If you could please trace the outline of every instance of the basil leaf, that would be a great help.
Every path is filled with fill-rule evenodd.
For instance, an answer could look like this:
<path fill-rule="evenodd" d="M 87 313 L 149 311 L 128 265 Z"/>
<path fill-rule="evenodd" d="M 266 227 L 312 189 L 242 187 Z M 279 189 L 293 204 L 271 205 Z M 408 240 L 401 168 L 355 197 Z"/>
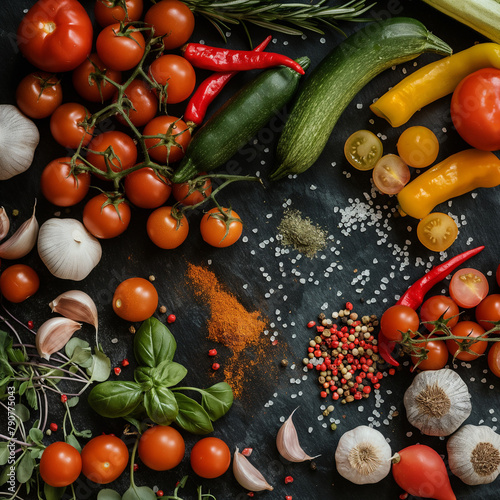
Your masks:
<path fill-rule="evenodd" d="M 37 397 L 35 388 L 32 386 L 26 390 L 25 396 L 30 407 L 31 406 L 34 410 L 38 410 L 38 399 Z"/>
<path fill-rule="evenodd" d="M 124 494 L 121 498 L 123 500 L 158 500 L 156 495 L 151 488 L 145 486 L 139 487 L 135 486 L 131 486 Z"/>
<path fill-rule="evenodd" d="M 172 360 L 177 347 L 175 339 L 167 327 L 156 318 L 152 317 L 142 323 L 139 329 L 134 336 L 134 351 L 135 357 L 139 365 L 147 366 L 153 368 L 157 366 L 164 360 Z"/>
<path fill-rule="evenodd" d="M 150 385 L 152 387 L 153 383 L 152 382 L 152 371 L 153 369 L 149 367 L 143 367 L 143 366 L 135 369 L 134 374 L 134 378 L 137 383 L 142 384 Z"/>
<path fill-rule="evenodd" d="M 231 407 L 234 399 L 232 388 L 227 382 L 220 382 L 204 390 L 200 390 L 202 397 L 201 405 L 205 409 L 209 416 L 214 421 L 223 416 L 224 416 Z"/>
<path fill-rule="evenodd" d="M 100 490 L 97 496 L 97 500 L 121 500 L 121 497 L 122 498 L 120 494 L 114 490 L 110 489 L 102 489 L 104 490 Z"/>
<path fill-rule="evenodd" d="M 2 466 L 6 464 L 8 460 L 10 453 L 7 442 L 1 442 L 0 445 L 0 466 Z"/>
<path fill-rule="evenodd" d="M 19 403 L 14 405 L 14 413 L 17 418 L 22 422 L 27 422 L 30 418 L 30 413 L 29 409 L 23 404 Z"/>
<path fill-rule="evenodd" d="M 16 477 L 17 481 L 21 483 L 25 483 L 31 478 L 34 468 L 35 463 L 33 459 L 30 454 L 25 452 L 18 464 L 16 468 Z"/>
<path fill-rule="evenodd" d="M 55 487 L 51 486 L 46 483 L 44 485 L 44 492 L 46 499 L 47 500 L 61 500 L 65 492 L 66 487 Z"/>
<path fill-rule="evenodd" d="M 194 434 L 206 434 L 213 431 L 213 426 L 210 417 L 201 405 L 197 402 L 181 393 L 175 392 L 174 394 L 178 405 L 179 411 L 176 419 L 176 423 L 185 430 Z"/>
<path fill-rule="evenodd" d="M 107 380 L 110 374 L 111 370 L 111 363 L 110 359 L 106 356 L 102 350 L 96 346 L 94 350 L 94 354 L 92 356 L 92 365 L 87 369 L 87 373 L 91 378 L 92 381 L 103 382 Z"/>
<path fill-rule="evenodd" d="M 88 397 L 88 403 L 94 410 L 102 416 L 110 418 L 116 418 L 125 416 L 134 411 L 137 406 L 142 402 L 142 393 L 141 386 L 135 382 L 123 381 L 108 381 L 96 385 L 91 391 Z"/>
<path fill-rule="evenodd" d="M 153 388 L 144 394 L 144 404 L 148 417 L 157 424 L 162 425 L 169 425 L 176 419 L 178 412 L 178 407 L 175 396 L 168 388 L 159 387 Z"/>
<path fill-rule="evenodd" d="M 152 375 L 155 386 L 171 387 L 177 384 L 185 377 L 187 373 L 187 369 L 182 365 L 178 363 L 167 360 L 163 360 L 157 367 L 152 370 Z"/>

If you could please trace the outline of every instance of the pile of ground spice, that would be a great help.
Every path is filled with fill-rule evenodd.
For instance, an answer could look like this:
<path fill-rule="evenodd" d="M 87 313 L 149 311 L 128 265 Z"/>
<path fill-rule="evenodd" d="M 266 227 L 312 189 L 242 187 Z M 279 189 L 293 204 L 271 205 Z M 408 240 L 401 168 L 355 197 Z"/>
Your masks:
<path fill-rule="evenodd" d="M 313 258 L 317 252 L 325 248 L 327 244 L 328 233 L 318 225 L 313 223 L 308 216 L 304 218 L 299 210 L 293 209 L 287 209 L 284 213 L 283 217 L 277 229 L 281 237 L 282 244 L 288 246 L 293 246 L 293 248 L 309 258 Z"/>
<path fill-rule="evenodd" d="M 232 357 L 224 363 L 224 372 L 226 380 L 232 387 L 235 397 L 240 397 L 244 389 L 244 383 L 248 372 L 261 363 L 265 353 L 270 349 L 270 341 L 263 336 L 263 332 L 268 326 L 260 311 L 248 312 L 233 294 L 228 291 L 219 281 L 213 272 L 203 267 L 188 263 L 187 276 L 196 297 L 204 301 L 210 307 L 210 316 L 207 322 L 208 338 L 231 349 Z M 245 356 L 244 351 L 251 347 L 254 351 L 253 356 Z M 255 357 L 255 351 L 259 352 Z"/>

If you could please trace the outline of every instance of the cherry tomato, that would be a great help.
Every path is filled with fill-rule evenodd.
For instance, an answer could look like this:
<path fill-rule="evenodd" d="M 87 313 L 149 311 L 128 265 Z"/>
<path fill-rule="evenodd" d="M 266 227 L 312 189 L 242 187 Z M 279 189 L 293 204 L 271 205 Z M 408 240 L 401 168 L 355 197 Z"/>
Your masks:
<path fill-rule="evenodd" d="M 172 207 L 168 206 L 163 206 L 152 212 L 148 218 L 147 225 L 147 233 L 152 242 L 159 247 L 165 249 L 174 249 L 181 245 L 186 239 L 188 235 L 189 229 L 187 218 L 183 215 L 178 219 L 172 215 Z"/>
<path fill-rule="evenodd" d="M 16 103 L 20 110 L 26 115 L 35 119 L 40 119 L 50 116 L 54 111 L 62 102 L 62 88 L 59 80 L 55 75 L 43 72 L 35 72 L 29 74 L 22 79 L 18 85 L 16 91 Z"/>
<path fill-rule="evenodd" d="M 123 472 L 128 464 L 129 454 L 127 447 L 123 441 L 116 436 L 103 434 L 92 438 L 83 448 L 81 452 L 82 466 L 82 471 L 83 475 L 92 481 L 99 484 L 107 484 L 117 479 Z"/>
<path fill-rule="evenodd" d="M 451 217 L 444 213 L 437 212 L 433 212 L 421 219 L 417 227 L 417 237 L 422 244 L 431 251 L 440 252 L 444 251 L 452 245 L 456 239 L 458 234 L 458 227 L 456 223 Z"/>
<path fill-rule="evenodd" d="M 439 143 L 435 133 L 426 127 L 420 126 L 412 126 L 403 131 L 398 140 L 397 145 L 398 154 L 407 165 L 414 168 L 424 168 L 430 166 L 437 158 L 439 151 Z"/>
<path fill-rule="evenodd" d="M 125 193 L 129 201 L 138 207 L 151 209 L 159 207 L 165 203 L 169 197 L 172 189 L 169 181 L 150 167 L 143 167 L 127 175 L 124 183 Z"/>
<path fill-rule="evenodd" d="M 490 348 L 488 352 L 487 360 L 489 369 L 495 376 L 500 377 L 500 342 L 494 342 Z"/>
<path fill-rule="evenodd" d="M 41 457 L 39 467 L 40 475 L 44 482 L 53 487 L 64 487 L 69 485 L 76 481 L 82 469 L 82 461 L 80 453 L 72 446 L 65 442 L 59 441 L 51 444 L 45 448 Z"/>
<path fill-rule="evenodd" d="M 145 48 L 145 41 L 142 33 L 130 25 L 126 25 L 121 29 L 120 24 L 116 23 L 105 27 L 99 34 L 96 41 L 96 47 L 97 53 L 105 65 L 110 68 L 119 71 L 125 71 L 134 68 L 141 61 Z"/>
<path fill-rule="evenodd" d="M 471 268 L 463 268 L 456 272 L 455 273 L 450 281 L 449 290 L 451 298 L 455 301 L 458 306 L 464 308 L 471 308 L 476 306 L 487 296 L 489 289 L 488 281 L 484 275 L 478 270 Z"/>
<path fill-rule="evenodd" d="M 373 181 L 378 190 L 382 193 L 392 195 L 396 194 L 407 184 L 410 179 L 410 172 L 408 166 L 398 155 L 389 154 L 382 157 L 376 164 L 373 170 L 372 175 Z"/>
<path fill-rule="evenodd" d="M 461 137 L 471 146 L 478 149 L 490 151 L 500 150 L 500 70 L 495 68 L 484 68 L 470 74 L 459 83 L 453 94 L 451 102 L 451 117 L 454 125 Z"/>
<path fill-rule="evenodd" d="M 22 53 L 31 64 L 44 71 L 51 72 L 59 72 L 72 70 L 84 61 L 91 51 L 93 34 L 92 23 L 83 6 L 76 0 L 40 0 L 33 5 L 22 19 L 17 31 L 17 42 Z"/>
<path fill-rule="evenodd" d="M 52 114 L 50 121 L 50 128 L 52 135 L 57 142 L 61 145 L 68 148 L 77 149 L 81 142 L 84 147 L 91 141 L 94 128 L 90 128 L 85 126 L 84 122 L 90 118 L 90 113 L 83 105 L 76 103 L 64 103 L 57 108 Z"/>
<path fill-rule="evenodd" d="M 116 88 L 114 85 L 102 77 L 105 76 L 117 84 L 121 83 L 122 77 L 121 72 L 106 67 L 97 54 L 93 53 L 80 65 L 72 72 L 72 80 L 73 86 L 79 95 L 90 102 L 103 102 L 109 99 L 114 95 Z"/>
<path fill-rule="evenodd" d="M 401 488 L 410 495 L 422 498 L 433 498 L 439 500 L 456 500 L 456 497 L 452 490 L 445 463 L 439 454 L 427 445 L 416 444 L 405 448 L 398 452 L 399 458 L 399 462 L 393 463 L 392 468 L 393 477 L 400 488 Z"/>
<path fill-rule="evenodd" d="M 34 269 L 27 265 L 23 264 L 15 264 L 6 268 L 0 275 L 0 292 L 6 300 L 14 303 L 18 303 L 22 302 L 37 292 L 40 283 L 38 275 Z"/>
<path fill-rule="evenodd" d="M 95 167 L 104 172 L 107 172 L 107 163 L 113 172 L 117 172 L 128 169 L 136 164 L 137 156 L 137 148 L 132 138 L 123 132 L 117 131 L 110 131 L 94 136 L 88 145 L 86 159 Z M 106 155 L 101 154 L 106 152 Z"/>
<path fill-rule="evenodd" d="M 150 121 L 145 127 L 143 131 L 143 136 L 154 136 L 158 135 L 162 138 L 153 138 L 145 139 L 145 143 L 151 157 L 157 161 L 165 164 L 177 162 L 184 157 L 186 149 L 191 139 L 191 134 L 185 122 L 175 117 L 166 115 L 161 115 Z"/>
<path fill-rule="evenodd" d="M 158 100 L 152 89 L 142 80 L 135 79 L 126 87 L 124 95 L 130 103 L 130 107 L 125 109 L 126 113 L 133 125 L 140 127 L 146 124 L 152 120 L 158 111 Z M 129 125 L 125 119 L 121 114 L 116 114 L 117 118 L 123 125 Z M 118 96 L 115 94 L 113 101 L 116 102 Z"/>
<path fill-rule="evenodd" d="M 449 355 L 449 352 L 445 341 L 441 340 L 430 340 L 428 341 L 424 341 L 418 344 L 417 347 L 428 351 L 426 355 L 426 359 L 424 359 L 418 363 L 419 359 L 422 359 L 418 356 L 411 356 L 411 359 L 414 365 L 418 364 L 417 369 L 422 370 L 438 370 L 443 368 L 447 363 Z"/>
<path fill-rule="evenodd" d="M 218 477 L 225 473 L 228 469 L 231 461 L 231 453 L 226 443 L 220 439 L 215 437 L 208 437 L 200 440 L 193 446 L 190 455 L 190 461 L 193 471 L 200 477 L 209 479 Z"/>
<path fill-rule="evenodd" d="M 460 340 L 448 339 L 446 342 L 450 354 L 454 356 L 457 352 L 456 358 L 463 361 L 470 361 L 474 360 L 485 352 L 488 345 L 488 341 L 478 341 L 468 346 L 468 349 L 473 352 L 459 351 L 459 347 L 464 341 Z M 464 340 L 469 339 L 473 339 L 478 337 L 485 333 L 485 330 L 477 323 L 470 321 L 459 321 L 456 326 L 451 329 L 452 334 L 458 337 L 464 337 Z"/>
<path fill-rule="evenodd" d="M 494 326 L 494 322 L 500 321 L 500 294 L 492 294 L 485 297 L 478 305 L 475 310 L 475 315 L 477 322 L 486 330 L 491 330 Z"/>
<path fill-rule="evenodd" d="M 177 430 L 169 426 L 157 425 L 146 430 L 142 435 L 139 441 L 138 450 L 138 454 L 142 462 L 151 469 L 158 471 L 164 471 L 169 470 L 177 466 L 182 460 L 185 454 L 185 443 L 183 437 Z"/>
<path fill-rule="evenodd" d="M 414 332 L 419 328 L 419 315 L 411 308 L 404 305 L 397 304 L 392 306 L 383 313 L 380 322 L 380 328 L 386 338 L 395 341 L 400 341 L 402 338 L 402 332 L 406 332 L 410 330 Z"/>
<path fill-rule="evenodd" d="M 165 101 L 169 104 L 173 104 L 181 102 L 188 98 L 193 91 L 196 83 L 196 75 L 193 67 L 189 61 L 183 57 L 173 54 L 167 54 L 159 57 L 153 61 L 149 68 L 149 75 L 152 80 L 163 86 L 168 85 L 166 92 L 167 97 Z"/>
<path fill-rule="evenodd" d="M 242 233 L 243 225 L 241 220 L 236 212 L 229 208 L 220 207 L 222 208 L 214 208 L 205 213 L 200 223 L 200 230 L 203 240 L 210 245 L 214 247 L 221 248 L 227 247 L 233 245 L 240 237 Z"/>
<path fill-rule="evenodd" d="M 129 224 L 131 216 L 130 208 L 123 198 L 117 200 L 113 203 L 104 192 L 88 200 L 83 211 L 83 223 L 89 232 L 98 238 L 105 239 L 113 238 L 123 233 L 127 228 Z"/>
<path fill-rule="evenodd" d="M 426 328 L 430 331 L 434 330 L 434 325 L 426 322 L 435 322 L 442 316 L 445 321 L 447 318 L 447 325 L 450 329 L 457 324 L 458 320 L 459 309 L 457 305 L 450 297 L 442 295 L 437 295 L 429 298 L 422 304 L 420 311 L 420 318 Z"/>
<path fill-rule="evenodd" d="M 372 169 L 382 156 L 383 152 L 383 148 L 381 140 L 372 132 L 367 130 L 358 130 L 349 137 L 345 143 L 344 148 L 344 154 L 349 163 L 355 168 L 363 171 Z"/>
<path fill-rule="evenodd" d="M 187 5 L 178 0 L 162 0 L 149 8 L 145 15 L 145 22 L 154 28 L 154 36 L 161 36 L 166 35 L 163 39 L 165 49 L 169 50 L 177 48 L 181 46 L 188 41 L 193 32 L 195 23 L 194 15 Z"/>
<path fill-rule="evenodd" d="M 42 172 L 40 180 L 41 188 L 42 193 L 49 202 L 55 205 L 65 207 L 73 206 L 81 201 L 86 195 L 89 189 L 90 183 L 90 175 L 88 172 L 75 170 L 75 172 L 71 174 L 70 157 L 62 157 L 52 161 L 46 166 Z M 83 164 L 81 160 L 77 160 L 76 165 Z"/>
<path fill-rule="evenodd" d="M 115 0 L 96 0 L 94 7 L 94 12 L 97 23 L 102 27 L 122 21 L 139 21 L 142 15 L 143 7 L 143 0 L 127 0 L 124 2 L 126 9 L 126 13 L 122 1 L 118 2 Z"/>
<path fill-rule="evenodd" d="M 195 178 L 191 180 L 183 183 L 173 184 L 172 189 L 172 193 L 175 200 L 185 205 L 191 206 L 200 203 L 208 198 L 212 192 L 212 183 L 210 178 L 201 179 Z M 203 173 L 199 175 L 204 175 Z"/>
<path fill-rule="evenodd" d="M 144 321 L 153 315 L 158 305 L 158 295 L 156 290 L 151 282 L 142 278 L 137 277 L 127 279 L 119 284 L 114 293 L 112 301 L 113 310 L 122 319 L 132 322 Z"/>

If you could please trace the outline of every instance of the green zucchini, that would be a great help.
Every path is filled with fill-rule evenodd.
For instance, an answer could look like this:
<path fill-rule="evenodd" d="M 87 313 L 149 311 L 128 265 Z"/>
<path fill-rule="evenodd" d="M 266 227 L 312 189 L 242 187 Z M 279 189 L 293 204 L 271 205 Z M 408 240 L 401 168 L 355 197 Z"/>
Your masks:
<path fill-rule="evenodd" d="M 171 180 L 175 183 L 185 182 L 201 172 L 208 172 L 224 164 L 264 126 L 269 122 L 276 112 L 283 108 L 296 92 L 301 74 L 292 69 L 285 67 L 278 67 L 263 72 L 241 89 L 224 104 L 194 135 L 178 168 L 175 172 Z M 306 70 L 310 63 L 309 57 L 303 57 L 295 60 Z"/>
<path fill-rule="evenodd" d="M 298 94 L 277 146 L 276 162 L 279 166 L 270 176 L 270 180 L 277 180 L 289 174 L 300 174 L 313 165 L 325 147 L 335 125 L 343 111 L 361 89 L 378 74 L 394 65 L 411 60 L 424 52 L 434 52 L 449 56 L 453 51 L 445 42 L 432 34 L 417 20 L 410 18 L 392 18 L 384 21 L 369 24 L 343 41 L 326 56 L 313 71 L 304 83 Z"/>

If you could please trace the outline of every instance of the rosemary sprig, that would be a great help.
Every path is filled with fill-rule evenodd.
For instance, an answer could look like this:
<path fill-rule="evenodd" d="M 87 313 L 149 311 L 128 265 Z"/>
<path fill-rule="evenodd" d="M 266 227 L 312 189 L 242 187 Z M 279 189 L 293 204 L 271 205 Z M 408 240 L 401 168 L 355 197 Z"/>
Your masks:
<path fill-rule="evenodd" d="M 350 0 L 341 5 L 333 6 L 326 4 L 327 0 L 320 0 L 315 3 L 279 3 L 272 0 L 185 0 L 192 11 L 208 19 L 226 42 L 225 30 L 230 30 L 230 25 L 241 25 L 248 35 L 247 22 L 260 27 L 290 35 L 302 35 L 305 29 L 320 34 L 324 34 L 322 27 L 329 27 L 343 33 L 338 25 L 340 21 L 363 22 L 370 20 L 362 16 L 375 5 L 375 1 L 367 6 L 365 0 Z"/>

